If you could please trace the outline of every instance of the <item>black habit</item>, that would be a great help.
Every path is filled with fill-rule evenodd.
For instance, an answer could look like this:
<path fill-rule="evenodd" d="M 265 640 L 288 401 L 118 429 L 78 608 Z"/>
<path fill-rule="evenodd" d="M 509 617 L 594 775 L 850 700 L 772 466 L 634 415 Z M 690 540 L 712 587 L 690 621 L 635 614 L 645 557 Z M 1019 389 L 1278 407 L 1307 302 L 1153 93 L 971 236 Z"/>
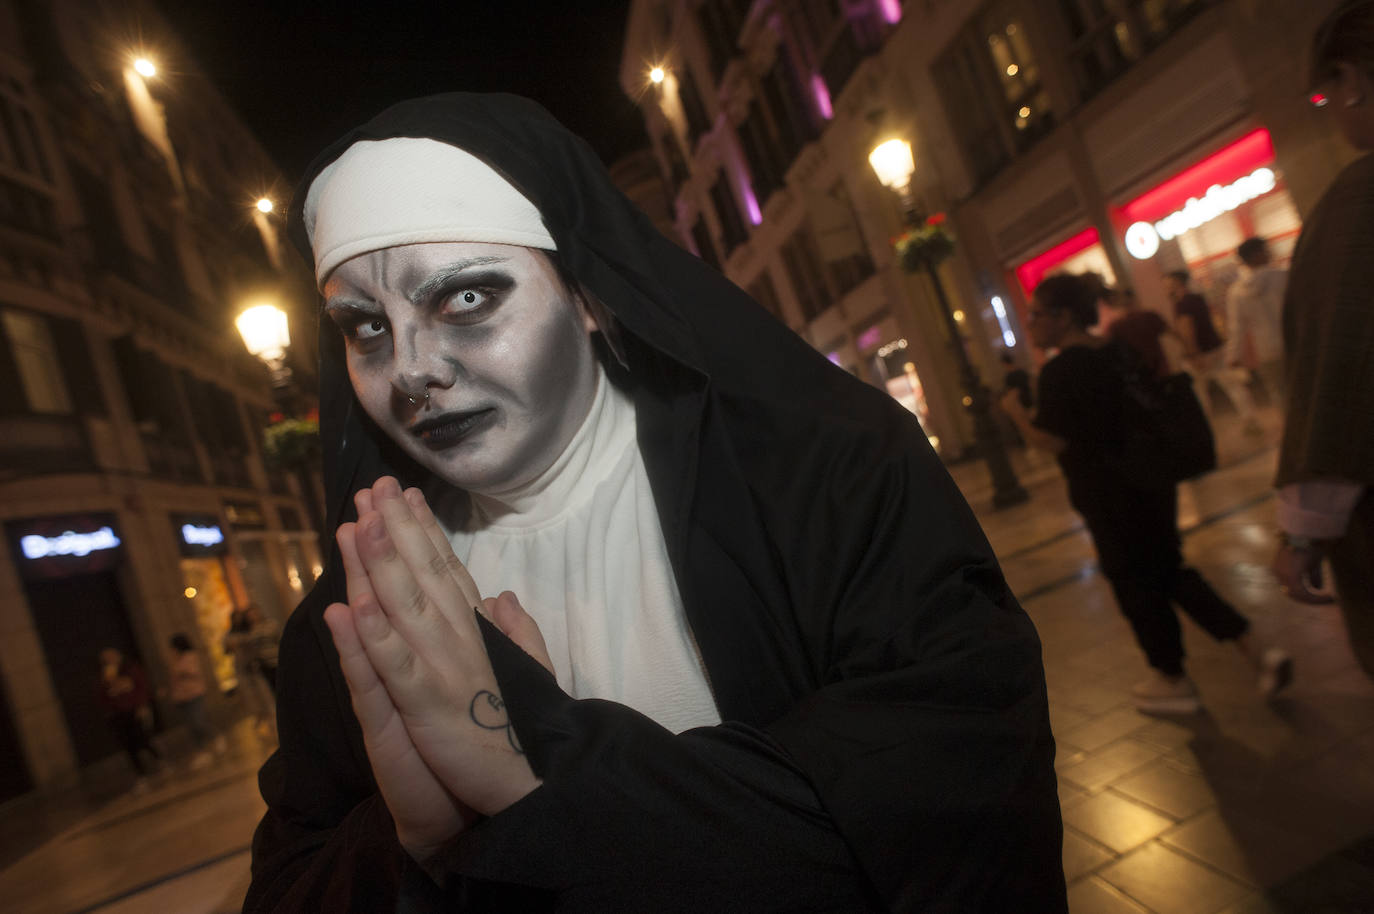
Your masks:
<path fill-rule="evenodd" d="M 1064 911 L 1060 818 L 1040 648 L 1033 625 L 1010 593 L 988 542 L 913 417 L 888 396 L 833 366 L 718 273 L 665 238 L 615 189 L 591 149 L 533 103 L 512 96 L 449 94 L 399 104 L 330 146 L 308 170 L 292 209 L 293 235 L 302 246 L 301 201 L 314 176 L 355 141 L 403 136 L 449 141 L 490 164 L 538 206 L 568 273 L 613 313 L 627 365 L 602 360 L 636 403 L 639 439 L 681 596 L 724 724 L 675 735 L 624 705 L 568 697 L 542 668 L 484 622 L 489 653 L 519 736 L 542 787 L 461 835 L 422 874 L 402 851 L 373 779 L 322 610 L 345 597 L 339 550 L 284 630 L 278 678 L 280 746 L 259 774 L 268 811 L 256 834 L 247 911 L 513 910 L 518 911 Z M 340 334 L 321 321 L 321 423 L 331 528 L 354 517 L 351 494 L 388 472 L 413 485 L 425 480 L 365 418 L 348 383 Z"/>

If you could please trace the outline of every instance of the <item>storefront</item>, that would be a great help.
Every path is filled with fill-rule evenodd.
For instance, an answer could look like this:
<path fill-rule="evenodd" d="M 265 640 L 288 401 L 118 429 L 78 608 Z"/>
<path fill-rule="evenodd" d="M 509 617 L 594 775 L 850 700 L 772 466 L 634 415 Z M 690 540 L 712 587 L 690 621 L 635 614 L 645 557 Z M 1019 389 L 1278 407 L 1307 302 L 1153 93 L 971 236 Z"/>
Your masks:
<path fill-rule="evenodd" d="M 885 389 L 896 401 L 917 417 L 931 444 L 939 452 L 941 438 L 931 433 L 931 413 L 924 386 L 917 372 L 914 353 L 907 339 L 902 337 L 895 321 L 887 317 L 863 330 L 856 337 L 855 342 L 869 380 Z"/>
<path fill-rule="evenodd" d="M 1219 309 L 1238 273 L 1236 249 L 1248 237 L 1264 237 L 1276 262 L 1287 263 L 1302 224 L 1277 162 L 1269 131 L 1257 128 L 1118 207 L 1111 213 L 1112 223 L 1118 227 L 1124 248 L 1143 281 L 1183 268 L 1191 274 L 1194 286 Z"/>
<path fill-rule="evenodd" d="M 223 639 L 229 628 L 231 615 L 235 607 L 234 583 L 241 591 L 243 584 L 235 581 L 235 570 L 228 560 L 228 542 L 219 519 L 211 515 L 172 514 L 171 518 L 181 558 L 179 563 L 185 597 L 190 603 L 196 620 L 198 640 L 204 647 L 210 659 L 216 682 L 221 691 L 228 692 L 237 685 L 233 659 L 223 650 Z"/>
<path fill-rule="evenodd" d="M 147 666 L 140 654 L 127 608 L 123 540 L 115 517 L 107 512 L 14 520 L 6 523 L 6 532 L 53 687 L 62 710 L 78 764 L 85 766 L 114 754 L 119 748 L 105 721 L 105 711 L 98 699 L 98 655 L 102 649 L 113 648 Z"/>
<path fill-rule="evenodd" d="M 1117 277 L 1096 228 L 1086 228 L 1059 242 L 1024 261 L 1013 269 L 1027 301 L 1041 281 L 1050 275 L 1092 273 L 1099 274 L 1108 285 L 1115 285 Z"/>

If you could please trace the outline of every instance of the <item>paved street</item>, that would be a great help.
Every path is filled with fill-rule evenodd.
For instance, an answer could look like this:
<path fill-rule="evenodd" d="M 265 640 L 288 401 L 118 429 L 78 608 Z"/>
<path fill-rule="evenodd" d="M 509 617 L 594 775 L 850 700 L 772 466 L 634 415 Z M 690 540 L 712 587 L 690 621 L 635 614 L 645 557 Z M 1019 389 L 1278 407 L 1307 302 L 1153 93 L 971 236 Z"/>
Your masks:
<path fill-rule="evenodd" d="M 1255 696 L 1252 674 L 1237 650 L 1215 644 L 1185 621 L 1190 667 L 1208 709 L 1199 716 L 1171 719 L 1145 717 L 1129 707 L 1128 690 L 1146 671 L 1139 652 L 1095 565 L 1091 546 L 1069 507 L 1053 461 L 1018 456 L 1018 467 L 1034 498 L 1030 504 L 994 513 L 981 465 L 959 466 L 954 473 L 981 517 L 1011 581 L 1042 635 L 1055 731 L 1065 827 L 1064 859 L 1073 914 L 1155 913 L 1374 912 L 1374 688 L 1354 665 L 1333 607 L 1297 607 L 1276 592 L 1266 567 L 1272 548 L 1274 503 L 1269 491 L 1274 459 L 1271 435 L 1256 440 L 1221 423 L 1222 469 L 1181 491 L 1187 557 L 1266 634 L 1285 644 L 1297 659 L 1297 681 L 1283 699 L 1267 706 Z M 247 730 L 238 735 L 234 760 L 193 776 L 179 775 L 141 798 L 125 797 L 91 808 L 66 809 L 66 822 L 25 834 L 0 831 L 0 896 L 9 912 L 214 912 L 236 910 L 245 888 L 250 832 L 262 809 L 251 773 L 262 751 Z M 30 806 L 22 814 L 51 825 L 52 817 Z"/>

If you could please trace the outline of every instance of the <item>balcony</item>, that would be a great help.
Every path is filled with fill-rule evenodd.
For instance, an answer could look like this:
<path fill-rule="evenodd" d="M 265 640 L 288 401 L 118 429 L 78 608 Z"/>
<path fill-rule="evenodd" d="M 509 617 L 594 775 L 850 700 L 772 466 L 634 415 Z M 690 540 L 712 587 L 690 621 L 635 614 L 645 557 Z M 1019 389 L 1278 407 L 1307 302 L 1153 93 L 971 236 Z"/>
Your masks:
<path fill-rule="evenodd" d="M 96 468 L 83 421 L 77 416 L 33 414 L 0 415 L 0 478 L 11 478 L 43 474 L 90 471 Z"/>

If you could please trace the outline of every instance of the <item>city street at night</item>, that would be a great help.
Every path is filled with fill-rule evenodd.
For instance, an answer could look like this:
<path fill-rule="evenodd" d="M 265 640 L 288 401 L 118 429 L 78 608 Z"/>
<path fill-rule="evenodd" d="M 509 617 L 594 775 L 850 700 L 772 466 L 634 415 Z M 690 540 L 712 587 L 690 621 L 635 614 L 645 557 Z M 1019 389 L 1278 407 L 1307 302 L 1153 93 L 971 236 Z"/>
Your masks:
<path fill-rule="evenodd" d="M 1244 436 L 1232 421 L 1221 423 L 1223 468 L 1180 491 L 1186 556 L 1265 633 L 1287 646 L 1297 659 L 1296 681 L 1282 698 L 1267 706 L 1254 695 L 1252 675 L 1239 653 L 1187 626 L 1190 667 L 1207 709 L 1199 715 L 1170 718 L 1142 716 L 1128 704 L 1128 687 L 1146 672 L 1142 658 L 1095 565 L 1091 545 L 1067 503 L 1058 472 L 1047 458 L 1017 464 L 1033 496 L 1029 504 L 994 512 L 981 464 L 958 465 L 954 474 L 975 507 L 1043 641 L 1065 827 L 1064 858 L 1072 914 L 1183 914 L 1370 911 L 1374 882 L 1374 685 L 1355 667 L 1334 606 L 1300 607 L 1279 594 L 1266 567 L 1273 549 L 1272 444 Z M 7 910 L 46 914 L 99 911 L 103 914 L 206 914 L 235 911 L 246 888 L 250 832 L 262 809 L 252 771 L 256 743 L 245 729 L 231 762 L 101 806 L 44 841 L 9 836 L 0 883 Z"/>
<path fill-rule="evenodd" d="M 0 0 L 0 914 L 313 914 L 338 911 L 949 912 L 956 914 L 1374 914 L 1374 0 L 656 0 L 306 4 L 275 0 Z"/>

